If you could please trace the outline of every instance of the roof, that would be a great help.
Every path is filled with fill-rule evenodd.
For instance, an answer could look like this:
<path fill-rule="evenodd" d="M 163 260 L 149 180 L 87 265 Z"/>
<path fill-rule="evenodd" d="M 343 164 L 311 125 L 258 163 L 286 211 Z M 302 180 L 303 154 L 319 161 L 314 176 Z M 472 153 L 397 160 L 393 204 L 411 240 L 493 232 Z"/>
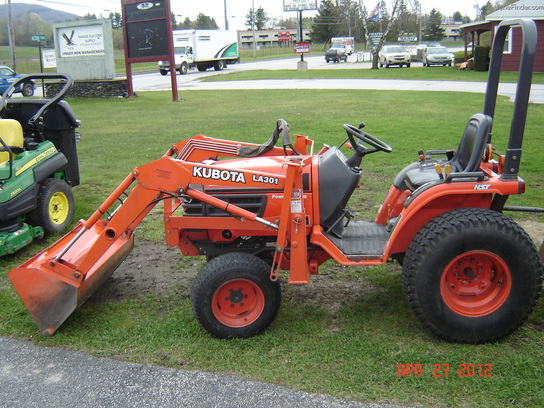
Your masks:
<path fill-rule="evenodd" d="M 486 20 L 496 21 L 497 20 L 503 20 L 513 18 L 529 18 L 535 20 L 544 20 L 544 4 L 542 0 L 521 0 L 504 7 L 486 16 Z"/>
<path fill-rule="evenodd" d="M 487 20 L 478 20 L 476 21 L 464 24 L 463 24 L 459 27 L 463 29 L 475 27 L 478 28 L 483 28 L 479 26 L 485 26 L 486 28 L 484 29 L 488 32 L 490 28 L 485 25 L 487 25 L 491 24 L 491 22 Z"/>

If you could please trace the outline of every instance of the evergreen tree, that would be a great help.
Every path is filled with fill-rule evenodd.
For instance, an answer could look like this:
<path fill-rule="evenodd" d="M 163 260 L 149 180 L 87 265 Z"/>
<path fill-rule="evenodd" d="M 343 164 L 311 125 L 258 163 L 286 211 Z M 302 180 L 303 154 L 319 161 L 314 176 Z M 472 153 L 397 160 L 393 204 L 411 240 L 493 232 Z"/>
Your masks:
<path fill-rule="evenodd" d="M 256 30 L 260 30 L 265 29 L 266 23 L 269 19 L 267 14 L 265 10 L 261 7 L 256 10 L 250 9 L 246 15 L 246 21 L 245 25 L 248 27 L 248 31 L 254 28 Z"/>
<path fill-rule="evenodd" d="M 310 35 L 312 39 L 312 42 L 321 43 L 329 43 L 331 38 L 335 36 L 335 27 L 339 21 L 338 11 L 337 8 L 331 0 L 323 0 L 318 10 L 318 14 L 315 18 L 312 27 Z"/>
<path fill-rule="evenodd" d="M 453 20 L 456 21 L 461 22 L 459 21 L 464 21 L 464 18 L 461 12 L 457 11 L 453 14 Z"/>
<path fill-rule="evenodd" d="M 122 26 L 122 17 L 121 13 L 117 12 L 114 13 L 112 12 L 111 11 L 108 17 L 112 22 L 112 28 L 116 29 L 117 28 L 121 28 Z"/>
<path fill-rule="evenodd" d="M 246 19 L 245 26 L 248 27 L 248 30 L 256 29 L 256 14 L 254 10 L 255 9 L 250 9 L 246 15 Z"/>
<path fill-rule="evenodd" d="M 215 19 L 202 13 L 199 13 L 194 23 L 194 28 L 197 29 L 219 29 L 219 27 L 216 22 Z"/>
<path fill-rule="evenodd" d="M 259 7 L 256 12 L 255 19 L 256 30 L 261 30 L 265 28 L 266 23 L 269 19 L 267 14 L 265 10 L 261 7 Z"/>
<path fill-rule="evenodd" d="M 427 26 L 424 31 L 423 35 L 423 39 L 429 41 L 440 41 L 444 38 L 445 34 L 445 30 L 441 26 L 443 18 L 442 14 L 433 8 L 430 13 L 428 19 Z"/>
<path fill-rule="evenodd" d="M 189 17 L 186 17 L 182 23 L 180 23 L 178 27 L 181 29 L 189 29 L 193 28 L 193 23 Z"/>

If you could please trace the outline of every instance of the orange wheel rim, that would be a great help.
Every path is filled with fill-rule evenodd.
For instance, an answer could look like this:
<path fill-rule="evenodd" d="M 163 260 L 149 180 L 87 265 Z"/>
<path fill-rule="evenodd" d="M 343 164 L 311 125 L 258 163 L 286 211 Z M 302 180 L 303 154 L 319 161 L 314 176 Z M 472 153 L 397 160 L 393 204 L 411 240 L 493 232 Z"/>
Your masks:
<path fill-rule="evenodd" d="M 250 325 L 258 319 L 264 309 L 265 303 L 264 295 L 260 287 L 251 281 L 242 279 L 236 279 L 228 282 L 219 287 L 212 298 L 212 312 L 219 322 L 230 327 L 242 327 Z"/>
<path fill-rule="evenodd" d="M 448 307 L 458 314 L 469 317 L 479 317 L 487 315 L 500 308 L 509 296 L 512 285 L 511 272 L 505 262 L 495 254 L 485 251 L 470 251 L 458 256 L 447 265 L 442 275 L 440 286 L 442 298 Z"/>

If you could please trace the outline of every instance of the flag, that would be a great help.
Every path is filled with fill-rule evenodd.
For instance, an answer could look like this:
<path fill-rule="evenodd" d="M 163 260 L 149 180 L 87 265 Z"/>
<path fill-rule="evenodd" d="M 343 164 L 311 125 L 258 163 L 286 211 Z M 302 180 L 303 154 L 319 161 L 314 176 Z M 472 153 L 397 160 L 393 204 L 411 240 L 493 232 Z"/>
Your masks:
<path fill-rule="evenodd" d="M 370 12 L 368 20 L 370 22 L 376 22 L 380 20 L 380 3 L 378 3 L 374 9 Z"/>

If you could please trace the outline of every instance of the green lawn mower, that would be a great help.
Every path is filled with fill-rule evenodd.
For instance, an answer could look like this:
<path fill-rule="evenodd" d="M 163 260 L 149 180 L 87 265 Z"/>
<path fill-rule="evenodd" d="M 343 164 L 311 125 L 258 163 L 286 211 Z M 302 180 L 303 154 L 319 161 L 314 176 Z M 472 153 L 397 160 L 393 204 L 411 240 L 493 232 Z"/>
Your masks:
<path fill-rule="evenodd" d="M 0 100 L 0 256 L 14 253 L 30 243 L 36 238 L 41 238 L 48 234 L 62 232 L 73 222 L 74 202 L 72 187 L 79 185 L 79 171 L 76 144 L 79 135 L 75 130 L 82 124 L 75 117 L 68 103 L 62 99 L 73 83 L 69 76 L 62 74 L 43 73 L 28 75 L 15 82 L 5 91 Z M 52 98 L 10 98 L 19 84 L 30 79 L 41 81 L 44 85 L 53 81 L 60 86 L 58 93 Z"/>

